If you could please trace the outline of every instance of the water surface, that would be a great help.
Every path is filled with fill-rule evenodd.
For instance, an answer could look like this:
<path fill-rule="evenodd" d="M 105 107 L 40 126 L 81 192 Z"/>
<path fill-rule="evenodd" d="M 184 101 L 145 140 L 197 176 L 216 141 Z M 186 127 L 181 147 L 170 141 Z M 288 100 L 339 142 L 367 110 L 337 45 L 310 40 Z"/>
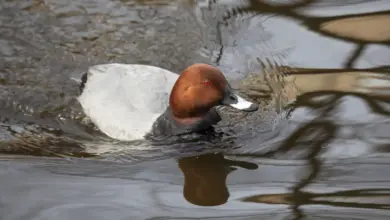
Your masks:
<path fill-rule="evenodd" d="M 95 0 L 70 1 L 48 0 L 21 1 L 9 0 L 0 3 L 0 152 L 0 217 L 5 220 L 46 219 L 321 219 L 389 219 L 390 198 L 389 159 L 389 119 L 390 25 L 390 6 L 386 0 L 330 1 L 313 0 L 279 1 L 252 0 L 244 1 L 203 1 L 179 0 L 175 1 Z M 80 76 L 90 65 L 113 62 L 149 64 L 159 66 L 178 73 L 192 63 L 203 62 L 218 66 L 232 82 L 237 82 L 237 88 L 262 105 L 262 110 L 256 114 L 244 115 L 240 123 L 226 125 L 237 132 L 237 138 L 231 145 L 207 146 L 151 146 L 142 142 L 120 143 L 108 139 L 91 127 L 75 98 L 79 92 L 77 83 L 70 78 Z M 288 118 L 282 108 L 294 101 L 294 110 Z"/>

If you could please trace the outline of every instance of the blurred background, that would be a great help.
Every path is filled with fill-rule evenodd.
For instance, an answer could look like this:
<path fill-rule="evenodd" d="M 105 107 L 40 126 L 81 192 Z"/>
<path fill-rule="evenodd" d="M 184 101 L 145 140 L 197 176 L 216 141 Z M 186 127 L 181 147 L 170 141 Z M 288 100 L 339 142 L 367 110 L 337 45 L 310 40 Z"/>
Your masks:
<path fill-rule="evenodd" d="M 390 156 L 390 92 L 390 3 L 386 0 L 170 0 L 2 0 L 0 7 L 0 219 L 178 219 L 389 219 L 390 215 Z M 223 117 L 237 116 L 237 123 L 222 123 L 222 128 L 235 132 L 235 140 L 214 145 L 209 144 L 152 146 L 142 140 L 129 143 L 123 143 L 111 140 L 97 130 L 83 113 L 76 99 L 79 94 L 78 84 L 70 78 L 81 76 L 92 64 L 115 63 L 140 63 L 162 67 L 177 73 L 196 62 L 210 63 L 221 69 L 232 84 L 242 95 L 260 104 L 259 112 L 245 114 L 224 108 L 219 109 Z"/>

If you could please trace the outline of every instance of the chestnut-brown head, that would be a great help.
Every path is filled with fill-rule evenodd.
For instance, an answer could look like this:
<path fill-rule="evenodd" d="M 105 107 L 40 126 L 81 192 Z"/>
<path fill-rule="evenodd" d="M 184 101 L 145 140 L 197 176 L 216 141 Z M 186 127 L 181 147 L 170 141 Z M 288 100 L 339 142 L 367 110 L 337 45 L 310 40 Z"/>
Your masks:
<path fill-rule="evenodd" d="M 169 101 L 170 107 L 175 118 L 183 120 L 189 120 L 203 117 L 212 107 L 225 104 L 246 111 L 254 111 L 258 109 L 257 105 L 250 102 L 246 101 L 237 95 L 233 93 L 230 86 L 222 72 L 215 67 L 207 64 L 193 64 L 183 71 L 174 85 L 171 92 Z"/>

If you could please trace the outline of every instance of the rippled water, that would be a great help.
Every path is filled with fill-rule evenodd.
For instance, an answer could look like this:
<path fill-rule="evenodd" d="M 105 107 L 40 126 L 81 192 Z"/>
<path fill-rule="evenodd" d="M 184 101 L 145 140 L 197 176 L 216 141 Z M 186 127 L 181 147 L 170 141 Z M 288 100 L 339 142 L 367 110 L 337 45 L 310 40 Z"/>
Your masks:
<path fill-rule="evenodd" d="M 148 0 L 85 0 L 77 1 L 37 0 L 25 1 L 7 0 L 0 3 L 0 183 L 0 219 L 256 219 L 390 219 L 389 134 L 390 13 L 390 6 L 386 0 L 357 0 L 353 1 L 311 0 L 278 1 L 252 0 L 242 1 Z M 243 94 L 260 103 L 262 107 L 261 114 L 240 115 L 240 123 L 226 125 L 240 134 L 233 144 L 218 146 L 150 146 L 143 142 L 119 143 L 108 139 L 92 127 L 74 98 L 79 94 L 78 85 L 70 78 L 81 75 L 90 65 L 110 62 L 143 63 L 160 66 L 176 72 L 195 62 L 209 63 L 219 67 Z M 281 110 L 294 101 L 293 110 L 289 118 Z"/>

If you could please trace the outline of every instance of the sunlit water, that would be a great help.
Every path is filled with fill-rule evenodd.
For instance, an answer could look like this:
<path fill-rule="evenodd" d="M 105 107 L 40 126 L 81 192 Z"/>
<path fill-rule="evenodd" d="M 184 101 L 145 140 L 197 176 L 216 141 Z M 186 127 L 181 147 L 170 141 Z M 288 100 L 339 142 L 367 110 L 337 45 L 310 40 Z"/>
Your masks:
<path fill-rule="evenodd" d="M 0 219 L 200 219 L 390 219 L 389 138 L 389 126 L 390 20 L 390 4 L 386 1 L 317 1 L 313 0 L 289 1 L 127 1 L 90 0 L 74 1 L 45 0 L 23 1 L 9 1 L 0 2 L 0 149 L 3 154 L 0 158 Z M 178 73 L 193 62 L 204 62 L 218 66 L 232 82 L 246 81 L 249 73 L 256 74 L 242 85 L 242 92 L 252 93 L 251 97 L 263 106 L 259 113 L 237 117 L 240 123 L 224 125 L 236 132 L 236 139 L 229 144 L 152 146 L 144 142 L 123 143 L 110 140 L 91 127 L 74 98 L 79 94 L 78 85 L 70 78 L 79 76 L 91 65 L 111 62 L 142 63 L 163 67 Z M 295 100 L 295 109 L 288 118 L 281 109 Z M 282 80 L 271 80 L 276 74 L 283 75 Z"/>

